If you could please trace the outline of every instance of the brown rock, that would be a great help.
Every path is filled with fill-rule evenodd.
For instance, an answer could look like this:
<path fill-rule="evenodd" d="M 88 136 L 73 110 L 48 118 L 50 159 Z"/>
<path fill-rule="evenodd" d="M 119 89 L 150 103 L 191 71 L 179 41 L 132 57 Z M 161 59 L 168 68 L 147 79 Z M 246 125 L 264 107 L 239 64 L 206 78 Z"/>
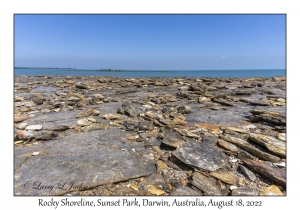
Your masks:
<path fill-rule="evenodd" d="M 172 121 L 173 124 L 178 125 L 186 125 L 186 122 L 183 120 L 179 118 L 174 118 Z"/>
<path fill-rule="evenodd" d="M 250 140 L 251 140 L 265 147 L 273 153 L 280 156 L 285 157 L 286 155 L 286 147 L 285 142 L 281 141 L 269 136 L 261 135 L 263 134 L 250 133 Z"/>
<path fill-rule="evenodd" d="M 272 167 L 260 162 L 248 159 L 243 159 L 243 162 L 250 168 L 256 172 L 262 175 L 283 186 L 286 186 L 286 171 L 282 169 Z"/>
<path fill-rule="evenodd" d="M 219 132 L 220 130 L 220 126 L 213 124 L 205 123 L 201 123 L 199 124 L 195 124 L 195 126 L 199 128 L 203 128 L 207 130 L 215 132 Z"/>
<path fill-rule="evenodd" d="M 227 172 L 220 170 L 219 171 L 211 172 L 210 175 L 228 184 L 235 185 L 236 183 L 236 179 L 232 174 L 231 176 L 230 172 Z"/>
<path fill-rule="evenodd" d="M 31 117 L 27 114 L 22 114 L 18 115 L 14 115 L 14 122 L 16 123 L 21 122 L 30 118 Z"/>
<path fill-rule="evenodd" d="M 111 114 L 106 114 L 100 117 L 108 120 L 114 120 L 119 119 L 123 116 L 119 114 L 115 114 L 109 113 Z"/>
<path fill-rule="evenodd" d="M 191 113 L 191 108 L 187 106 L 181 106 L 177 108 L 178 113 L 184 114 L 188 114 Z"/>
<path fill-rule="evenodd" d="M 89 125 L 83 128 L 84 132 L 86 132 L 94 130 L 107 130 L 109 126 L 109 124 L 107 123 L 95 123 L 91 125 Z"/>
<path fill-rule="evenodd" d="M 191 137 L 192 138 L 201 139 L 201 138 L 200 136 L 185 129 L 175 128 L 173 129 L 183 136 Z"/>
<path fill-rule="evenodd" d="M 80 112 L 76 115 L 76 118 L 80 118 L 87 117 L 93 114 L 93 109 L 86 109 L 88 110 L 84 110 Z"/>
<path fill-rule="evenodd" d="M 259 195 L 264 196 L 277 196 L 284 195 L 277 186 L 273 185 L 272 185 L 268 187 L 264 187 L 263 186 L 262 191 Z"/>
<path fill-rule="evenodd" d="M 258 157 L 263 160 L 267 160 L 269 161 L 276 162 L 280 160 L 280 158 L 262 151 L 256 148 L 250 144 L 246 141 L 242 139 L 237 138 L 229 136 L 230 135 L 220 135 L 220 136 L 222 139 L 235 144 L 240 147 L 247 151 L 253 155 L 257 156 Z"/>
<path fill-rule="evenodd" d="M 193 185 L 199 189 L 204 192 L 208 195 L 213 196 L 220 196 L 222 195 L 221 190 L 213 181 L 205 176 L 198 172 L 194 172 L 193 175 L 191 183 Z"/>
<path fill-rule="evenodd" d="M 161 170 L 169 168 L 168 167 L 168 165 L 162 161 L 160 160 L 159 159 L 156 163 L 157 169 L 157 171 L 161 171 Z"/>
<path fill-rule="evenodd" d="M 272 112 L 264 110 L 250 110 L 248 111 L 254 115 L 257 115 L 266 114 L 278 117 L 285 118 L 286 116 L 276 112 Z"/>
<path fill-rule="evenodd" d="M 239 152 L 239 148 L 233 144 L 232 144 L 221 139 L 218 139 L 218 143 L 221 147 L 230 151 L 234 153 L 238 153 Z"/>
<path fill-rule="evenodd" d="M 167 133 L 164 137 L 162 141 L 165 144 L 169 146 L 177 148 L 180 145 L 184 144 L 186 142 L 182 139 L 181 135 L 175 132 L 170 132 L 172 133 Z"/>

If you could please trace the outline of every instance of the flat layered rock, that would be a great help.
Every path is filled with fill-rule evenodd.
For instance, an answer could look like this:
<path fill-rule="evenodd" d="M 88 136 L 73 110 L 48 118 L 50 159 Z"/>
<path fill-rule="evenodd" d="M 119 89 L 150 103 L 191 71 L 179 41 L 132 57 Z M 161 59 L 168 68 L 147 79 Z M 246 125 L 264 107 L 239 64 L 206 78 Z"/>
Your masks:
<path fill-rule="evenodd" d="M 66 111 L 64 112 L 59 112 L 55 113 L 55 112 L 43 114 L 36 115 L 36 116 L 25 121 L 28 125 L 34 124 L 38 124 L 46 122 L 51 122 L 70 119 L 75 119 L 77 114 L 80 111 Z"/>
<path fill-rule="evenodd" d="M 261 190 L 255 187 L 250 187 L 246 186 L 244 187 L 239 187 L 236 189 L 232 190 L 232 191 L 231 195 L 234 196 L 255 196 L 259 195 L 260 191 Z"/>
<path fill-rule="evenodd" d="M 287 117 L 285 115 L 275 112 L 264 110 L 250 110 L 248 111 L 254 115 L 258 115 L 265 114 L 274 116 L 283 118 Z"/>
<path fill-rule="evenodd" d="M 185 129 L 178 128 L 174 128 L 175 132 L 176 131 L 183 136 L 191 137 L 192 138 L 201 139 L 201 137 L 197 134 L 192 132 Z"/>
<path fill-rule="evenodd" d="M 93 110 L 95 109 L 88 109 L 86 110 L 80 111 L 76 116 L 76 118 L 82 118 L 87 117 L 93 114 Z"/>
<path fill-rule="evenodd" d="M 218 139 L 218 143 L 221 147 L 234 153 L 238 153 L 239 152 L 239 148 L 233 144 L 230 143 L 221 139 Z"/>
<path fill-rule="evenodd" d="M 249 131 L 240 128 L 232 127 L 227 127 L 226 129 L 240 133 L 247 134 L 248 132 Z"/>
<path fill-rule="evenodd" d="M 50 130 L 35 131 L 31 130 L 20 130 L 16 132 L 19 139 L 24 140 L 34 139 L 37 140 L 50 140 L 55 138 L 56 137 L 56 133 L 54 131 Z"/>
<path fill-rule="evenodd" d="M 202 191 L 208 195 L 213 196 L 222 196 L 221 189 L 210 179 L 198 172 L 194 172 L 192 177 L 191 184 L 198 188 L 198 189 Z"/>
<path fill-rule="evenodd" d="M 113 128 L 108 130 L 92 131 L 88 133 L 81 133 L 68 136 L 61 139 L 29 147 L 24 147 L 16 148 L 15 157 L 16 162 L 19 162 L 18 167 L 15 171 L 15 195 L 60 195 L 68 192 L 89 189 L 104 184 L 123 181 L 143 176 L 148 176 L 155 173 L 155 162 L 142 158 L 135 152 L 131 149 L 138 151 L 143 148 L 142 144 L 121 141 L 121 136 L 127 133 L 120 131 L 120 129 Z M 32 156 L 32 152 L 39 152 L 40 155 Z M 27 155 L 30 158 L 24 159 Z M 74 188 L 75 185 L 81 187 Z M 72 181 L 74 184 L 72 188 Z"/>
<path fill-rule="evenodd" d="M 218 98 L 214 98 L 213 101 L 218 103 L 222 105 L 230 106 L 234 106 L 234 104 L 224 99 Z"/>
<path fill-rule="evenodd" d="M 62 129 L 60 128 L 65 128 L 65 129 L 69 128 L 74 125 L 76 124 L 77 120 L 78 119 L 65 119 L 67 120 L 62 120 L 54 121 L 50 122 L 40 123 L 43 127 L 43 129 L 57 130 L 58 131 Z"/>
<path fill-rule="evenodd" d="M 236 181 L 237 181 L 235 177 L 229 172 L 224 171 L 220 170 L 219 171 L 215 171 L 210 173 L 210 175 L 228 184 L 234 185 L 235 183 L 236 185 Z"/>
<path fill-rule="evenodd" d="M 262 114 L 258 115 L 254 115 L 249 117 L 250 120 L 252 121 L 259 122 L 263 121 L 271 123 L 278 125 L 286 125 L 286 119 L 285 117 L 277 116 L 266 114 Z"/>
<path fill-rule="evenodd" d="M 165 144 L 169 146 L 177 148 L 179 146 L 185 143 L 185 141 L 183 140 L 181 135 L 175 132 L 170 132 L 172 133 L 167 133 L 164 137 L 162 141 Z"/>
<path fill-rule="evenodd" d="M 220 139 L 221 138 L 224 140 L 234 144 L 242 148 L 251 154 L 256 156 L 263 160 L 265 160 L 275 162 L 279 161 L 280 159 L 279 157 L 269 154 L 260 150 L 256 148 L 252 145 L 246 141 L 242 139 L 233 137 L 228 135 L 220 135 Z"/>
<path fill-rule="evenodd" d="M 222 168 L 226 166 L 227 162 L 227 160 L 225 156 L 222 152 L 218 150 L 218 148 L 210 144 L 203 143 L 197 142 L 190 142 L 183 144 L 175 151 L 171 153 L 183 162 L 192 167 L 209 171 L 214 171 L 220 168 Z"/>
<path fill-rule="evenodd" d="M 115 114 L 111 113 L 109 114 L 103 115 L 100 117 L 108 120 L 114 120 L 119 119 L 123 116 L 119 114 Z"/>
<path fill-rule="evenodd" d="M 262 175 L 283 186 L 286 186 L 286 171 L 282 169 L 272 167 L 260 162 L 248 159 L 243 159 L 243 161 L 249 168 Z"/>
<path fill-rule="evenodd" d="M 15 195 L 92 195 L 96 196 L 103 195 L 182 195 L 186 196 L 213 195 L 266 195 L 285 194 L 284 187 L 268 187 L 276 177 L 280 180 L 281 174 L 273 171 L 280 168 L 286 169 L 286 161 L 283 154 L 272 151 L 272 146 L 279 150 L 278 146 L 286 142 L 286 117 L 285 82 L 270 78 L 251 78 L 247 79 L 233 78 L 139 78 L 105 77 L 97 76 L 20 76 L 15 76 L 15 92 L 14 115 L 27 114 L 23 122 L 14 124 L 14 139 Z M 261 163 L 265 160 L 263 169 L 258 169 L 258 163 L 247 164 L 241 161 L 246 158 L 257 160 Z M 261 133 L 276 140 L 256 138 L 252 140 L 249 133 Z M 41 125 L 43 130 L 25 130 L 26 126 Z M 222 134 L 229 134 L 232 138 L 224 140 Z M 264 192 L 256 188 L 250 186 L 262 186 Z M 49 87 L 56 87 L 56 90 L 48 91 Z M 263 102 L 271 105 L 262 107 Z M 81 120 L 80 126 L 76 125 L 78 120 Z M 259 106 L 265 110 L 256 110 Z M 265 173 L 260 177 L 258 173 Z M 253 122 L 250 126 L 249 121 Z"/>
<path fill-rule="evenodd" d="M 285 142 L 281 141 L 269 136 L 261 135 L 263 134 L 250 133 L 249 137 L 251 138 L 249 139 L 265 147 L 273 153 L 280 156 L 285 157 L 286 155 L 286 146 Z"/>
<path fill-rule="evenodd" d="M 104 130 L 108 129 L 109 125 L 108 123 L 95 123 L 90 125 L 89 125 L 83 128 L 84 133 L 85 132 L 88 132 L 94 130 Z"/>
<path fill-rule="evenodd" d="M 256 175 L 251 171 L 245 167 L 241 165 L 239 165 L 239 167 L 245 176 L 252 181 L 254 181 L 256 179 Z"/>
<path fill-rule="evenodd" d="M 270 103 L 269 103 L 265 101 L 257 100 L 247 98 L 243 98 L 239 100 L 247 103 L 248 103 L 252 105 L 259 106 L 270 106 Z"/>

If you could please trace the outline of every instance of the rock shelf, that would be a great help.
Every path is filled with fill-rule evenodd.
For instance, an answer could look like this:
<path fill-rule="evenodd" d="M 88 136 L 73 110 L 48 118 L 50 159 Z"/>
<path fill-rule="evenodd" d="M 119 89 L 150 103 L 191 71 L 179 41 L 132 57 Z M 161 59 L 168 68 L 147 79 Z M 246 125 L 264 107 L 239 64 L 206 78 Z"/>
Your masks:
<path fill-rule="evenodd" d="M 286 77 L 256 78 L 134 78 L 87 76 L 16 76 L 14 86 L 14 195 L 36 195 L 40 196 L 51 195 L 78 195 L 82 196 L 91 195 L 98 196 L 119 195 L 146 196 L 150 195 L 163 196 L 195 195 L 200 196 L 228 196 L 245 195 L 249 196 L 286 195 Z"/>

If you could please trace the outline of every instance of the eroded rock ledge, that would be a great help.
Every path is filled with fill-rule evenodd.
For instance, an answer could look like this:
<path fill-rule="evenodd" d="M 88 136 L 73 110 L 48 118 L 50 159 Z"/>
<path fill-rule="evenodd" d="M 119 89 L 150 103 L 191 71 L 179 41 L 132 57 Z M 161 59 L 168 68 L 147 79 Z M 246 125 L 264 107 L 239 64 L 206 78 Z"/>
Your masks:
<path fill-rule="evenodd" d="M 14 141 L 15 148 L 14 155 L 14 177 L 15 195 L 157 195 L 161 196 L 170 195 L 286 195 L 286 177 L 286 90 L 285 77 L 240 79 L 196 78 L 132 78 L 89 76 L 45 76 L 41 77 L 27 76 L 16 76 L 15 80 L 14 111 L 15 132 Z"/>

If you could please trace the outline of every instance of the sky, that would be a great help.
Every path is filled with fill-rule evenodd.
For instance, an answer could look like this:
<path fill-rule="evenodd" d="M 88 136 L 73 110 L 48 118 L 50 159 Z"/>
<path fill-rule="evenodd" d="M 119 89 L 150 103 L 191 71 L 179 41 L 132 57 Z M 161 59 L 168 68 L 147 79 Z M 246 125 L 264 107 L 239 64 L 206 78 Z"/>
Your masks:
<path fill-rule="evenodd" d="M 194 15 L 190 14 L 180 15 L 111 15 L 98 15 L 94 14 L 84 15 L 40 15 L 14 14 L 14 67 L 50 67 L 86 69 L 105 69 L 144 70 L 214 70 L 247 69 L 285 69 L 286 63 L 286 18 L 285 14 L 269 15 Z"/>

